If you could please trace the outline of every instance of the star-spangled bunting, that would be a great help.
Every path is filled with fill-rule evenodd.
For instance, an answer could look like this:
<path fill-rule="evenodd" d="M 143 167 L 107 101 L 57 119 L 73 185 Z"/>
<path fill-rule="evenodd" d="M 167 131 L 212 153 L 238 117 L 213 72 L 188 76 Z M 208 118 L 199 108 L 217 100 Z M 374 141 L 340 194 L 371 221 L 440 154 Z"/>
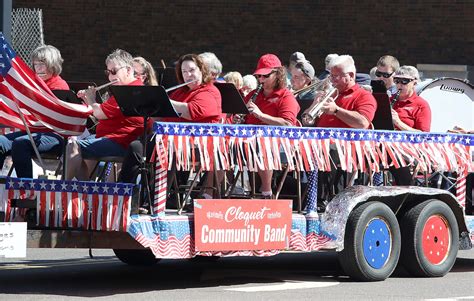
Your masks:
<path fill-rule="evenodd" d="M 37 222 L 38 226 L 69 228 L 80 228 L 92 230 L 115 231 L 126 231 L 130 215 L 131 203 L 131 197 L 136 185 L 120 183 L 105 183 L 74 181 L 67 181 L 40 179 L 6 178 L 5 190 L 7 203 L 6 208 L 6 221 L 14 220 L 18 210 L 10 206 L 11 199 L 36 199 L 37 215 Z"/>
<path fill-rule="evenodd" d="M 156 151 L 165 152 L 156 166 L 165 166 L 170 170 L 173 158 L 178 169 L 194 169 L 199 162 L 203 170 L 230 170 L 236 167 L 241 170 L 246 166 L 251 172 L 258 169 L 271 170 L 280 170 L 285 164 L 280 158 L 285 157 L 294 159 L 288 161 L 290 170 L 307 171 L 331 171 L 331 163 L 328 158 L 330 148 L 336 148 L 339 154 L 342 169 L 350 172 L 358 170 L 376 175 L 374 184 L 379 184 L 380 171 L 392 164 L 397 168 L 418 162 L 421 172 L 448 171 L 463 174 L 465 169 L 473 171 L 471 150 L 474 143 L 469 135 L 463 135 L 447 133 L 400 132 L 388 131 L 330 128 L 281 127 L 275 126 L 212 124 L 184 123 L 154 123 L 154 129 L 157 138 Z M 165 202 L 156 197 L 154 207 Z M 162 205 L 157 213 L 165 210 Z M 464 203 L 461 196 L 460 203 Z"/>

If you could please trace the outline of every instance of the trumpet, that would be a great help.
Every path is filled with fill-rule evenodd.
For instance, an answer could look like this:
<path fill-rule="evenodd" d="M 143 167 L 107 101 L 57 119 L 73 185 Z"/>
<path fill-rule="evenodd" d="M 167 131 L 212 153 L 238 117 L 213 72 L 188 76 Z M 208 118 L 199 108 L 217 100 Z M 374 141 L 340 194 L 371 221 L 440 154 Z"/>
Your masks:
<path fill-rule="evenodd" d="M 331 86 L 330 88 L 322 91 L 316 96 L 314 101 L 312 105 L 302 114 L 302 121 L 303 125 L 308 126 L 314 125 L 316 119 L 320 117 L 323 113 L 321 110 L 324 104 L 333 101 L 338 97 L 339 93 L 337 89 Z"/>

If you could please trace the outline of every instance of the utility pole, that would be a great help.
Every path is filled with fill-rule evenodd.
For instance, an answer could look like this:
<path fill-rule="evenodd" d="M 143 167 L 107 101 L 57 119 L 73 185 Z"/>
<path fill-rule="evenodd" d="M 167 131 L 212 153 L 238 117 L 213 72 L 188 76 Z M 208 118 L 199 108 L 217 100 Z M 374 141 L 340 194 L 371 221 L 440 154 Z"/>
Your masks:
<path fill-rule="evenodd" d="M 2 11 L 0 15 L 0 31 L 3 32 L 4 36 L 6 40 L 11 41 L 11 29 L 12 23 L 11 25 L 12 4 L 12 0 L 2 0 Z"/>

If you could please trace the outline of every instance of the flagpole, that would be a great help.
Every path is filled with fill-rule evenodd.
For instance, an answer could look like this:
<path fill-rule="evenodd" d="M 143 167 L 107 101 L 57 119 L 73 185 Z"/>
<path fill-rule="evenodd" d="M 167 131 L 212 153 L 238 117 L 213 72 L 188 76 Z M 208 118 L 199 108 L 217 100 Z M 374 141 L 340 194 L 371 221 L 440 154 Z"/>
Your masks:
<path fill-rule="evenodd" d="M 17 103 L 15 102 L 19 115 L 25 127 L 25 129 L 29 137 L 30 141 L 41 167 L 43 171 L 43 175 L 45 175 L 46 177 L 46 172 L 43 161 L 41 157 L 38 149 L 33 139 L 32 135 L 28 126 L 25 118 L 23 113 Z"/>

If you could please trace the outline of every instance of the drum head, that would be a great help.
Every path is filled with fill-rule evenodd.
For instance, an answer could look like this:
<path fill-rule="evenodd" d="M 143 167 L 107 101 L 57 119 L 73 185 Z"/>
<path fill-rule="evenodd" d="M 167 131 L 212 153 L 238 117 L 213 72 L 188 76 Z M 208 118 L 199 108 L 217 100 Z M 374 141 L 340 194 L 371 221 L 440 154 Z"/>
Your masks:
<path fill-rule="evenodd" d="M 430 106 L 432 114 L 431 125 L 431 132 L 445 132 L 451 129 L 455 126 L 459 126 L 468 130 L 474 129 L 473 117 L 474 113 L 474 87 L 470 84 L 466 83 L 460 79 L 450 78 L 440 78 L 432 81 L 421 88 L 418 94 L 428 102 Z"/>

